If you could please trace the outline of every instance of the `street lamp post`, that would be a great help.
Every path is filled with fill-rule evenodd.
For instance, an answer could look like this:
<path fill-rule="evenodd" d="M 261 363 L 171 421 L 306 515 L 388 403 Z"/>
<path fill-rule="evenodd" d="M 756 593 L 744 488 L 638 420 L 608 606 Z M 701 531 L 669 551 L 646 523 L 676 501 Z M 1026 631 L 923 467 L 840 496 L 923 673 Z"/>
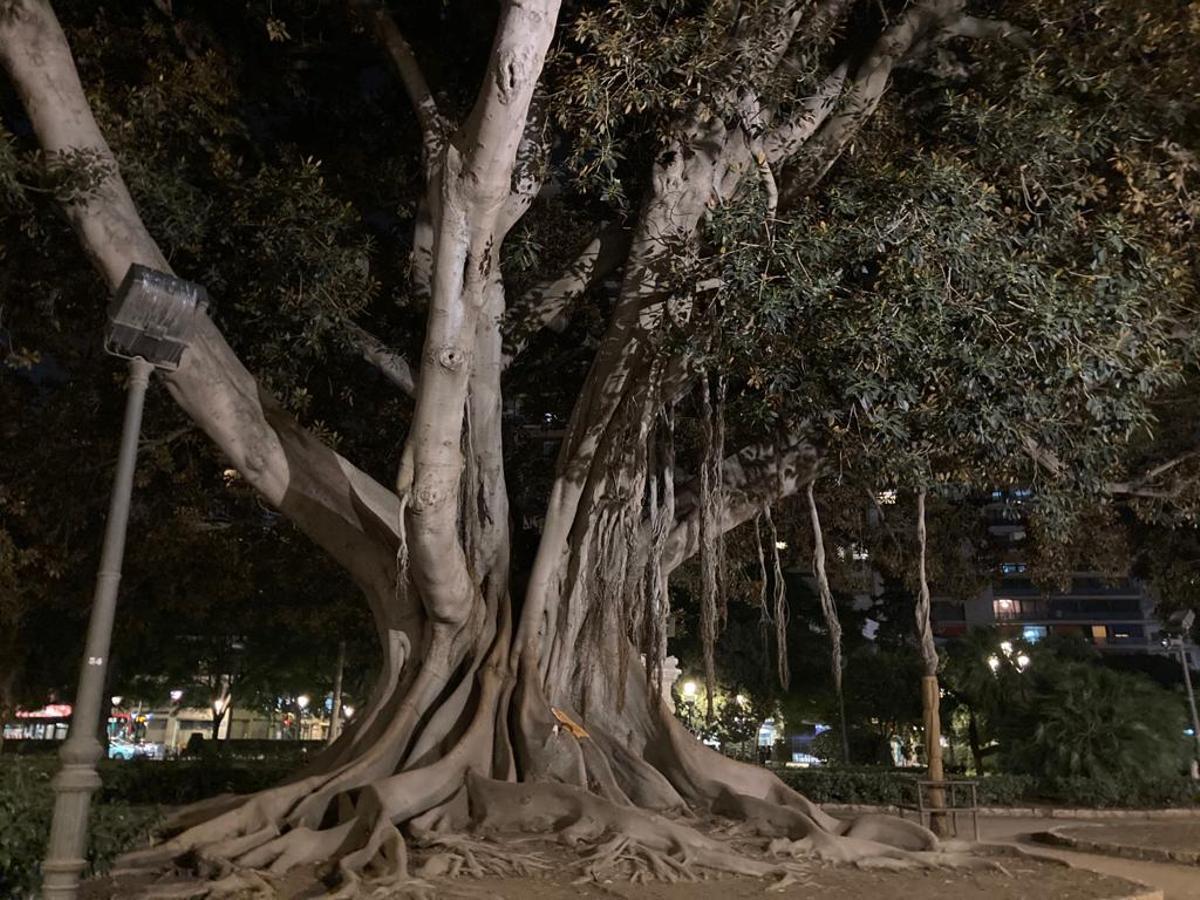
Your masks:
<path fill-rule="evenodd" d="M 1168 622 L 1168 630 L 1174 633 L 1182 669 L 1192 722 L 1192 728 L 1195 750 L 1191 767 L 1190 765 L 1192 779 L 1200 778 L 1200 717 L 1197 713 L 1197 709 L 1185 647 L 1185 639 L 1195 620 L 1195 613 L 1191 610 L 1182 610 L 1170 615 Z"/>
<path fill-rule="evenodd" d="M 62 767 L 52 782 L 55 800 L 47 856 L 43 866 L 43 897 L 52 900 L 74 899 L 86 861 L 88 815 L 91 797 L 101 783 L 95 767 L 103 751 L 95 731 L 101 712 L 124 548 L 144 400 L 151 372 L 156 368 L 175 370 L 192 336 L 196 314 L 207 307 L 207 295 L 202 287 L 135 264 L 131 266 L 109 307 L 104 349 L 109 353 L 130 360 L 130 376 L 121 441 L 70 732 L 60 752 Z"/>

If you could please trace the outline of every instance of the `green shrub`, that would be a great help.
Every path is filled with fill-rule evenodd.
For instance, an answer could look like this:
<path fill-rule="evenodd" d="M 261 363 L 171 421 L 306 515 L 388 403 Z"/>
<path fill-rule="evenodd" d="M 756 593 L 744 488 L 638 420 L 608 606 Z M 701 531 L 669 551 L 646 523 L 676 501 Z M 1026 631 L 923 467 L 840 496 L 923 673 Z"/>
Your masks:
<path fill-rule="evenodd" d="M 1181 775 L 1159 779 L 1063 778 L 1038 779 L 1028 774 L 992 774 L 978 778 L 977 795 L 979 806 L 1010 806 L 1052 804 L 1060 806 L 1087 808 L 1159 808 L 1200 804 L 1200 795 L 1190 780 Z M 864 769 L 830 767 L 803 769 L 782 768 L 775 771 L 783 781 L 815 802 L 890 806 L 913 803 L 915 799 L 914 779 L 924 776 L 920 771 L 882 768 Z"/>
<path fill-rule="evenodd" d="M 1178 698 L 1140 674 L 1118 672 L 1086 663 L 1070 662 L 1045 666 L 1028 674 L 1031 689 L 1028 700 L 1008 711 L 1002 720 L 1000 766 L 1006 771 L 1034 775 L 1053 786 L 1091 781 L 1100 789 L 1107 782 L 1113 790 L 1129 788 L 1140 794 L 1140 784 L 1174 780 L 1183 770 L 1183 705 Z"/>
<path fill-rule="evenodd" d="M 1085 808 L 1155 808 L 1200 805 L 1200 793 L 1194 783 L 1185 776 L 1177 775 L 1172 777 L 1149 779 L 1140 777 L 1094 778 L 1074 777 L 1045 779 L 1037 786 L 1040 799 L 1060 805 Z"/>
<path fill-rule="evenodd" d="M 871 768 L 858 769 L 831 767 L 804 769 L 782 769 L 777 772 L 785 783 L 817 803 L 838 803 L 892 806 L 915 803 L 915 780 L 924 775 L 918 770 Z M 1012 805 L 1027 797 L 1033 788 L 1034 780 L 1026 776 L 994 775 L 978 779 L 977 795 L 979 806 Z M 965 793 L 961 801 L 967 802 Z"/>
<path fill-rule="evenodd" d="M 216 758 L 165 762 L 148 760 L 111 761 L 101 765 L 102 787 L 100 793 L 101 801 L 134 805 L 155 804 L 170 806 L 184 805 L 225 793 L 250 793 L 276 784 L 298 768 L 298 763 L 233 761 Z"/>
<path fill-rule="evenodd" d="M 50 779 L 57 766 L 57 760 L 50 758 L 3 757 L 0 761 L 0 897 L 11 898 L 32 897 L 40 879 L 40 864 L 45 852 L 53 803 Z M 118 854 L 144 838 L 160 818 L 157 807 L 93 802 L 89 831 L 88 874 L 105 871 Z"/>

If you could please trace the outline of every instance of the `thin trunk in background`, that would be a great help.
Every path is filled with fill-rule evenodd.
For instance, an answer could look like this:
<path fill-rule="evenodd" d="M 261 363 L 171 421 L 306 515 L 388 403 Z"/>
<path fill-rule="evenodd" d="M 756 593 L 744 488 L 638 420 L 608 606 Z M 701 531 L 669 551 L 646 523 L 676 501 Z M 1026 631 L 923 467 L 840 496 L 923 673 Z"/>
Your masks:
<path fill-rule="evenodd" d="M 919 546 L 918 568 L 919 590 L 916 606 L 916 626 L 924 672 L 921 689 L 925 747 L 928 764 L 928 779 L 938 783 L 944 780 L 944 774 L 941 747 L 940 692 L 937 675 L 938 657 L 931 625 L 931 601 L 926 568 L 927 539 L 926 522 L 926 491 L 922 487 L 917 494 L 917 534 Z M 945 806 L 944 791 L 936 785 L 930 791 L 930 804 L 935 810 Z M 944 815 L 934 814 L 931 818 L 931 828 L 937 835 L 945 832 Z"/>
<path fill-rule="evenodd" d="M 326 743 L 334 743 L 341 729 L 342 697 L 342 687 L 345 658 L 346 642 L 343 640 L 339 642 L 332 702 L 330 725 Z"/>

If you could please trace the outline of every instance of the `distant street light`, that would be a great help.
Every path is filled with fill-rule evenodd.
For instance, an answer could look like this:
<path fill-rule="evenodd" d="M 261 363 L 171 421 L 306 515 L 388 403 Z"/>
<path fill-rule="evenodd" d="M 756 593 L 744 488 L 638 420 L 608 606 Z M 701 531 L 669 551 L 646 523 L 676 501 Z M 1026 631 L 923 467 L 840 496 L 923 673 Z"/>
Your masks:
<path fill-rule="evenodd" d="M 179 689 L 174 689 L 169 692 L 170 699 L 174 703 L 179 703 L 182 699 L 183 695 L 183 691 Z"/>
<path fill-rule="evenodd" d="M 79 879 L 86 865 L 88 813 L 92 795 L 102 784 L 94 766 L 103 752 L 95 729 L 99 721 L 121 571 L 143 407 L 150 374 L 155 369 L 176 370 L 192 337 L 196 318 L 207 306 L 207 293 L 200 286 L 136 264 L 131 266 L 110 304 L 104 346 L 108 353 L 130 360 L 130 378 L 121 441 L 81 671 L 69 735 L 60 752 L 63 767 L 52 782 L 55 800 L 47 857 L 43 865 L 43 896 L 49 900 L 68 900 L 75 897 Z"/>

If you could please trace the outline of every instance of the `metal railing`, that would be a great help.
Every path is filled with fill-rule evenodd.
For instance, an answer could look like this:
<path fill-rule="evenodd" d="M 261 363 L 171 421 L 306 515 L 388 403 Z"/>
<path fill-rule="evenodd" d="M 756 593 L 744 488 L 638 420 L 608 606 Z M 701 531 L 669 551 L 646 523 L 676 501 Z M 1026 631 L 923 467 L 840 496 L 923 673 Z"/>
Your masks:
<path fill-rule="evenodd" d="M 959 835 L 959 814 L 970 815 L 974 841 L 978 842 L 980 838 L 978 815 L 977 790 L 978 782 L 974 780 L 956 779 L 932 780 L 914 778 L 915 803 L 899 805 L 901 816 L 907 811 L 916 812 L 921 825 L 930 829 L 934 815 L 949 815 L 955 837 Z M 932 795 L 936 791 L 941 791 L 941 804 L 934 805 Z M 964 791 L 968 797 L 963 798 Z M 965 806 L 961 801 L 965 799 Z"/>

